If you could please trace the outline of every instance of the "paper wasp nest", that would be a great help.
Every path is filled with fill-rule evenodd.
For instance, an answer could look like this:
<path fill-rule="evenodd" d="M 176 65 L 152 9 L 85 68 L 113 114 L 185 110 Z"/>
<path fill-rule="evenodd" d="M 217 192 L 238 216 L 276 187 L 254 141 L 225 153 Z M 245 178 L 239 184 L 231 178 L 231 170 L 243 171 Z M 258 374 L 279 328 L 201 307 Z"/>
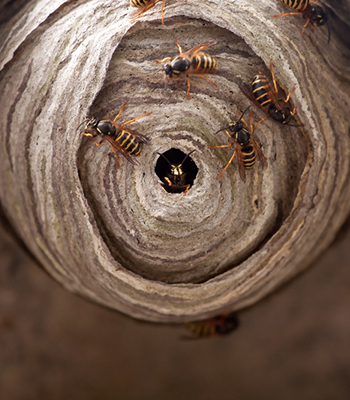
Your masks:
<path fill-rule="evenodd" d="M 161 25 L 160 3 L 132 25 L 130 20 L 134 14 L 127 1 L 92 0 L 87 2 L 31 1 L 2 28 L 0 65 L 1 131 L 1 200 L 5 213 L 18 235 L 47 271 L 68 289 L 132 316 L 148 320 L 179 322 L 203 318 L 251 305 L 309 265 L 332 240 L 350 210 L 349 158 L 349 51 L 333 26 L 331 41 L 327 44 L 328 33 L 325 27 L 317 28 L 313 34 L 306 28 L 306 41 L 301 38 L 302 18 L 292 17 L 279 21 L 271 17 L 284 8 L 278 0 L 246 1 L 166 1 L 165 25 Z M 214 133 L 238 118 L 238 111 L 252 104 L 254 124 L 265 115 L 240 92 L 239 82 L 249 84 L 259 70 L 271 80 L 269 67 L 273 60 L 281 98 L 295 86 L 291 99 L 297 110 L 294 126 L 285 126 L 267 118 L 255 131 L 254 136 L 268 160 L 268 167 L 264 171 L 258 161 L 246 174 L 246 183 L 239 178 L 236 158 L 219 181 L 218 175 L 232 155 L 233 148 L 209 150 L 208 146 L 228 143 L 226 135 Z M 85 127 L 76 128 L 87 118 L 113 119 L 125 101 L 126 106 L 119 119 L 121 124 L 152 110 L 151 115 L 131 123 L 130 128 L 150 138 L 152 143 L 143 146 L 138 166 L 134 166 L 119 154 L 120 170 L 108 142 L 96 147 L 92 140 L 79 136 Z M 186 79 L 165 83 L 162 67 L 153 60 L 177 56 L 176 36 L 184 52 L 210 38 L 221 38 L 208 52 L 227 72 L 209 76 L 218 87 L 199 77 L 191 77 L 191 99 L 186 98 Z M 195 149 L 190 156 L 197 170 L 193 184 L 186 193 L 168 193 L 155 170 L 159 154 L 176 149 L 186 154 Z M 333 20 L 340 18 L 332 11 Z"/>

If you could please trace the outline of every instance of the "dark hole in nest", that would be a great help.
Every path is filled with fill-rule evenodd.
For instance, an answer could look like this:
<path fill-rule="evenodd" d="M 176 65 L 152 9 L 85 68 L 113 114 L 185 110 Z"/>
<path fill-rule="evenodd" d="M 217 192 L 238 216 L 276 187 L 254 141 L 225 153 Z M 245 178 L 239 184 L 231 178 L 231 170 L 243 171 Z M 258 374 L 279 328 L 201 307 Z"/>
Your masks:
<path fill-rule="evenodd" d="M 155 171 L 160 180 L 163 182 L 163 186 L 166 191 L 170 193 L 181 193 L 187 191 L 193 184 L 198 172 L 198 168 L 190 155 L 196 150 L 193 150 L 187 154 L 178 149 L 172 148 L 171 149 L 161 154 L 160 153 L 156 164 Z"/>

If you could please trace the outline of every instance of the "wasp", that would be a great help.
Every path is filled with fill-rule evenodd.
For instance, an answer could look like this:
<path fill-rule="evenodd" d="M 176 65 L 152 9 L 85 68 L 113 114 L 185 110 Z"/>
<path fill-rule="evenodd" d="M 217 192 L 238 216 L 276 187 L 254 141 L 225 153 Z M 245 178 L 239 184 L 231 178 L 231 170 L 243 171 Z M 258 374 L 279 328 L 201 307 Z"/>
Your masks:
<path fill-rule="evenodd" d="M 202 52 L 209 47 L 218 43 L 219 39 L 212 39 L 205 41 L 186 52 L 182 54 L 182 49 L 175 37 L 175 41 L 179 50 L 179 55 L 172 60 L 171 57 L 167 57 L 162 60 L 154 60 L 158 63 L 163 63 L 167 62 L 164 66 L 166 81 L 171 80 L 179 80 L 181 73 L 185 73 L 187 81 L 188 90 L 187 91 L 187 97 L 190 98 L 190 74 L 194 74 L 207 80 L 215 86 L 217 86 L 214 82 L 203 74 L 216 74 L 225 68 L 218 68 L 218 64 L 216 59 L 207 54 Z"/>
<path fill-rule="evenodd" d="M 239 86 L 241 90 L 255 105 L 263 110 L 266 115 L 258 123 L 255 128 L 270 115 L 275 120 L 283 124 L 289 124 L 297 108 L 296 106 L 291 110 L 288 106 L 282 107 L 280 103 L 288 103 L 290 96 L 295 90 L 295 87 L 290 91 L 285 99 L 277 99 L 276 96 L 278 92 L 277 85 L 273 69 L 273 62 L 271 62 L 270 67 L 274 88 L 273 92 L 266 76 L 260 72 L 253 78 L 252 87 L 253 96 L 242 82 Z M 296 126 L 295 124 L 290 126 Z"/>
<path fill-rule="evenodd" d="M 252 125 L 252 113 L 250 116 L 250 132 L 248 131 L 246 122 L 244 121 L 243 116 L 250 106 L 248 106 L 240 116 L 239 120 L 231 123 L 226 127 L 219 130 L 215 134 L 224 130 L 232 141 L 232 142 L 226 145 L 214 146 L 209 146 L 209 149 L 230 147 L 234 145 L 236 148 L 228 163 L 218 176 L 219 180 L 233 160 L 237 153 L 238 163 L 240 178 L 245 182 L 246 178 L 245 169 L 251 169 L 255 163 L 257 155 L 264 168 L 267 166 L 267 159 L 262 152 L 257 142 L 253 138 L 253 134 L 257 126 L 253 130 Z"/>
<path fill-rule="evenodd" d="M 184 192 L 185 196 L 187 192 L 191 186 L 193 179 L 188 178 L 188 173 L 184 170 L 183 166 L 188 158 L 195 150 L 195 149 L 186 154 L 180 164 L 172 164 L 167 158 L 164 154 L 158 152 L 159 155 L 168 163 L 170 167 L 170 171 L 163 177 L 166 187 L 166 191 L 174 193 L 179 193 Z"/>
<path fill-rule="evenodd" d="M 186 326 L 193 334 L 197 338 L 202 338 L 218 336 L 225 335 L 229 334 L 237 328 L 239 324 L 237 317 L 235 313 L 228 313 L 209 319 L 187 323 Z"/>
<path fill-rule="evenodd" d="M 116 122 L 120 115 L 126 104 L 124 102 L 118 114 L 113 121 L 109 120 L 91 119 L 88 121 L 84 131 L 81 135 L 88 137 L 95 142 L 96 146 L 100 146 L 106 139 L 110 144 L 117 160 L 117 169 L 120 166 L 117 151 L 118 151 L 131 163 L 135 165 L 139 165 L 138 161 L 135 157 L 139 156 L 141 151 L 140 142 L 147 143 L 151 142 L 148 138 L 124 126 L 153 113 L 150 112 L 119 125 Z M 99 142 L 94 139 L 98 136 L 103 137 Z"/>
<path fill-rule="evenodd" d="M 290 15 L 303 15 L 303 18 L 307 20 L 303 27 L 301 34 L 305 41 L 304 33 L 305 29 L 310 22 L 312 33 L 314 28 L 320 26 L 324 25 L 328 19 L 328 15 L 325 9 L 321 6 L 317 4 L 318 2 L 317 0 L 312 3 L 308 0 L 279 0 L 283 3 L 292 9 L 293 9 L 297 12 L 290 12 L 273 16 L 274 18 L 279 17 Z M 328 43 L 330 39 L 330 33 L 328 29 Z"/>
<path fill-rule="evenodd" d="M 162 18 L 162 24 L 164 24 L 164 13 L 165 1 L 167 0 L 130 0 L 130 6 L 133 7 L 140 8 L 140 10 L 137 16 L 130 21 L 130 23 L 134 22 L 136 20 L 142 15 L 146 12 L 153 8 L 159 1 L 163 1 L 162 10 L 161 8 Z"/>

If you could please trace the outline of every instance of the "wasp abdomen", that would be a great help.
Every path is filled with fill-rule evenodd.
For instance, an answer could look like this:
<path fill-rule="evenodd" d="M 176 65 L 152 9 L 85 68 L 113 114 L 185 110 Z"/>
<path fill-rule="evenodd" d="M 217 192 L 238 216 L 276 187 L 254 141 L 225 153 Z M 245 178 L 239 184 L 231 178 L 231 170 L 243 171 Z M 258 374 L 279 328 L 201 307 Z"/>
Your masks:
<path fill-rule="evenodd" d="M 193 57 L 192 64 L 193 68 L 196 69 L 203 69 L 207 70 L 217 68 L 218 64 L 215 58 L 208 56 L 210 55 L 202 54 L 204 55 L 200 55 Z"/>
<path fill-rule="evenodd" d="M 265 76 L 259 74 L 254 77 L 252 84 L 253 94 L 255 98 L 263 108 L 265 106 L 270 103 L 271 103 L 271 100 L 268 94 L 268 89 L 270 89 L 270 86 Z"/>
<path fill-rule="evenodd" d="M 305 10 L 309 3 L 309 0 L 280 0 L 289 7 L 297 11 L 299 11 L 301 12 Z"/>
<path fill-rule="evenodd" d="M 139 143 L 134 136 L 133 136 L 129 133 L 123 130 L 119 133 L 119 134 L 115 140 L 118 141 L 119 145 L 123 148 L 130 154 L 137 156 L 140 154 L 140 148 Z"/>
<path fill-rule="evenodd" d="M 150 0 L 130 0 L 130 6 L 135 7 L 142 7 L 148 4 Z"/>
<path fill-rule="evenodd" d="M 251 169 L 255 163 L 256 155 L 254 148 L 250 145 L 249 145 L 244 148 L 242 148 L 243 162 L 245 169 Z"/>

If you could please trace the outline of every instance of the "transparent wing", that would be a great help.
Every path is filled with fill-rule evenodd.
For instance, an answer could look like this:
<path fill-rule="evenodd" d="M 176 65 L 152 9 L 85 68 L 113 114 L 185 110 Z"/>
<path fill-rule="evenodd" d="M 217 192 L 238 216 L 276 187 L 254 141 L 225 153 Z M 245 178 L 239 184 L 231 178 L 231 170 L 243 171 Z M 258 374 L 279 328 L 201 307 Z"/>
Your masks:
<path fill-rule="evenodd" d="M 114 140 L 110 137 L 109 136 L 105 136 L 104 139 L 108 141 L 111 145 L 111 146 L 122 154 L 128 161 L 134 165 L 140 165 L 138 160 L 124 149 L 124 148 L 121 147 L 118 141 Z"/>
<path fill-rule="evenodd" d="M 202 51 L 215 44 L 218 43 L 219 39 L 219 38 L 215 39 L 210 39 L 201 43 L 188 51 L 184 53 L 180 53 L 180 56 L 183 57 L 189 56 L 193 56 L 197 55 L 200 51 Z"/>

